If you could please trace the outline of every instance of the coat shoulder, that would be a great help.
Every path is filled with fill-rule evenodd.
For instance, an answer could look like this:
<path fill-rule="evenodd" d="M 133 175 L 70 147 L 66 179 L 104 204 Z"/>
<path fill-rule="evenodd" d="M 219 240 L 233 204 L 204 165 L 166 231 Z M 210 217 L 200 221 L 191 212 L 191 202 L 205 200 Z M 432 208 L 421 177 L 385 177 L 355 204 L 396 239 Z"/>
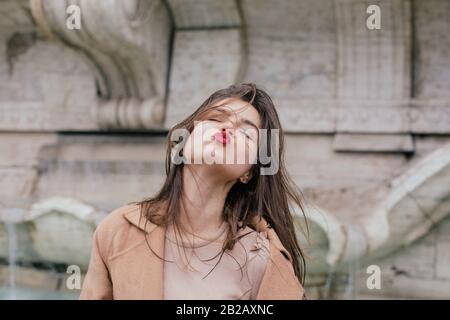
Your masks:
<path fill-rule="evenodd" d="M 82 290 L 80 294 L 80 299 L 113 299 L 114 295 L 109 261 L 112 254 L 115 240 L 126 243 L 116 235 L 126 234 L 128 229 L 127 225 L 130 225 L 125 218 L 127 215 L 140 209 L 136 206 L 130 205 L 125 205 L 110 211 L 100 222 L 97 226 L 93 234 L 91 255 L 88 270 L 85 277 Z"/>
<path fill-rule="evenodd" d="M 304 297 L 304 288 L 295 274 L 292 263 L 279 248 L 272 243 L 270 243 L 271 247 L 271 253 L 259 290 L 257 297 L 257 300 L 302 300 Z"/>
<path fill-rule="evenodd" d="M 304 297 L 304 288 L 295 274 L 292 257 L 288 251 L 283 245 L 274 229 L 269 227 L 270 228 L 265 229 L 269 244 L 270 250 L 270 258 L 265 271 L 259 290 L 257 297 L 258 300 L 279 300 L 302 300 Z"/>
<path fill-rule="evenodd" d="M 114 237 L 119 233 L 124 230 L 128 229 L 130 227 L 130 223 L 127 218 L 127 216 L 132 215 L 140 215 L 140 207 L 135 204 L 127 204 L 112 210 L 109 214 L 106 215 L 97 226 L 95 230 L 96 239 L 97 239 L 99 247 L 106 258 L 109 255 L 110 247 Z"/>
<path fill-rule="evenodd" d="M 128 225 L 129 223 L 126 217 L 131 214 L 140 214 L 140 207 L 135 204 L 127 204 L 112 210 L 106 216 L 99 224 L 96 229 L 100 231 L 113 231 L 119 229 Z"/>

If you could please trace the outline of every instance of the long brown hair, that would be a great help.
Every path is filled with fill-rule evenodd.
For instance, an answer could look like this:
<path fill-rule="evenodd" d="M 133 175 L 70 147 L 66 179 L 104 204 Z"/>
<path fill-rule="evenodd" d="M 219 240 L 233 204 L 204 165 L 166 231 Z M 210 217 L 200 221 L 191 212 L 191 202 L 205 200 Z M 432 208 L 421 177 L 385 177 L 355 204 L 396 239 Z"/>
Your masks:
<path fill-rule="evenodd" d="M 251 104 L 259 113 L 261 120 L 261 128 L 267 130 L 267 145 L 270 146 L 271 130 L 279 129 L 278 171 L 271 175 L 260 175 L 260 168 L 264 165 L 258 159 L 257 163 L 252 165 L 252 177 L 247 184 L 238 182 L 233 185 L 226 198 L 223 211 L 223 219 L 228 222 L 229 228 L 223 250 L 232 249 L 237 240 L 237 231 L 241 228 L 252 225 L 253 218 L 258 215 L 264 218 L 275 231 L 284 247 L 288 250 L 292 258 L 295 275 L 303 286 L 305 277 L 305 258 L 296 236 L 292 209 L 292 205 L 297 206 L 305 216 L 304 198 L 300 191 L 288 176 L 284 162 L 284 136 L 277 112 L 270 96 L 263 90 L 250 83 L 232 85 L 227 88 L 216 91 L 202 103 L 200 107 L 192 114 L 169 130 L 166 157 L 166 179 L 160 191 L 154 196 L 136 203 L 141 206 L 141 215 L 153 223 L 159 225 L 166 225 L 173 223 L 176 229 L 185 229 L 179 223 L 178 217 L 182 207 L 183 191 L 183 164 L 174 164 L 172 160 L 173 148 L 183 146 L 183 141 L 171 142 L 172 133 L 178 129 L 185 129 L 191 133 L 194 128 L 194 122 L 202 119 L 207 112 L 216 107 L 219 102 L 231 98 L 236 98 Z M 273 150 L 269 150 L 270 155 L 274 154 Z"/>

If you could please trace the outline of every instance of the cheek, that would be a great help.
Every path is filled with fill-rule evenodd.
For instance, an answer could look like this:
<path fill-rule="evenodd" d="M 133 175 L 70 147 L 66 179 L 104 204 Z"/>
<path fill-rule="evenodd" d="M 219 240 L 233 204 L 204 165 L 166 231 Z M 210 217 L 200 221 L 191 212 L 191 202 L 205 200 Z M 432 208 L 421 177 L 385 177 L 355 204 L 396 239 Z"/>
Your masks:
<path fill-rule="evenodd" d="M 193 158 L 198 150 L 200 149 L 199 142 L 201 142 L 201 133 L 196 126 L 188 137 L 185 145 L 183 151 L 184 158 L 189 160 L 193 160 Z"/>
<path fill-rule="evenodd" d="M 232 180 L 238 179 L 243 175 L 250 170 L 252 166 L 248 164 L 227 164 L 225 165 L 219 165 L 221 172 L 222 170 L 222 175 L 227 177 L 227 179 Z"/>
<path fill-rule="evenodd" d="M 246 139 L 248 138 L 239 135 L 236 139 L 234 146 L 234 152 L 236 156 L 236 164 L 245 164 L 250 165 L 256 163 L 258 150 L 257 145 L 254 141 Z"/>
<path fill-rule="evenodd" d="M 252 142 L 249 143 L 248 150 L 248 156 L 251 164 L 256 164 L 257 160 L 258 148 L 256 143 L 252 141 Z"/>
<path fill-rule="evenodd" d="M 195 154 L 201 151 L 201 147 L 203 143 L 204 135 L 205 128 L 203 126 L 199 125 L 195 127 L 194 128 L 190 135 L 188 136 L 184 149 L 186 155 L 191 154 Z"/>
<path fill-rule="evenodd" d="M 222 170 L 225 171 L 227 176 L 231 179 L 237 179 L 250 170 L 256 162 L 257 158 L 257 147 L 255 143 L 250 141 L 246 145 L 246 138 L 240 138 L 235 140 L 235 144 L 232 148 L 227 148 L 226 155 L 227 159 L 234 157 L 233 163 L 225 164 L 227 165 L 222 166 Z"/>

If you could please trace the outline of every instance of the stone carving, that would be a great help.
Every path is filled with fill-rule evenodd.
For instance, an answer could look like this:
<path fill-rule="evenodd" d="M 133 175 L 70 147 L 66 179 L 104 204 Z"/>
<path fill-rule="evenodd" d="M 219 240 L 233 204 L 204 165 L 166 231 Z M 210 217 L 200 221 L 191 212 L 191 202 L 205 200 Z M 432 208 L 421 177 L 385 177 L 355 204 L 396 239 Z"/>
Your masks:
<path fill-rule="evenodd" d="M 127 129 L 145 129 L 155 127 L 155 124 L 163 123 L 164 115 L 164 108 L 162 100 L 155 96 L 154 98 L 143 100 L 133 98 L 125 99 L 116 99 L 100 101 L 97 109 L 97 122 L 100 128 L 105 129 L 111 128 L 114 129 L 120 128 Z"/>
<path fill-rule="evenodd" d="M 98 128 L 94 114 L 98 103 L 95 85 L 95 79 L 90 67 L 90 62 L 70 48 L 55 42 L 37 40 L 24 49 L 22 53 L 14 58 L 12 66 L 12 72 L 0 90 L 0 129 L 17 131 L 36 130 L 93 130 Z"/>
<path fill-rule="evenodd" d="M 159 115 L 141 119 L 139 124 L 145 124 L 146 128 L 159 127 L 163 118 L 163 105 L 159 103 L 148 103 L 143 101 L 150 99 L 164 101 L 166 92 L 171 27 L 169 15 L 166 7 L 163 2 L 158 0 L 150 1 L 139 0 L 127 1 L 87 1 L 79 0 L 72 3 L 79 6 L 81 10 L 81 28 L 72 30 L 66 27 L 66 3 L 56 0 L 43 1 L 39 0 L 31 0 L 30 5 L 34 19 L 41 31 L 51 39 L 59 41 L 75 50 L 88 59 L 91 63 L 96 79 L 100 97 L 106 99 L 131 98 L 140 99 L 143 103 L 136 103 L 132 100 L 122 100 L 116 104 L 122 105 L 128 101 L 131 104 L 116 111 L 116 117 L 121 118 L 121 111 L 137 108 L 134 114 L 148 115 L 148 108 L 151 104 L 155 110 L 149 114 L 160 113 Z M 102 124 L 112 125 L 108 118 L 99 118 Z M 115 123 L 124 124 L 130 123 L 126 116 Z"/>
<path fill-rule="evenodd" d="M 351 223 L 340 221 L 324 210 L 314 207 L 308 210 L 308 218 L 314 231 L 313 243 L 309 244 L 305 242 L 303 235 L 299 234 L 299 238 L 304 244 L 304 248 L 312 248 L 313 264 L 309 272 L 313 275 L 317 273 L 324 274 L 324 270 L 338 270 L 358 259 L 361 264 L 374 261 L 412 243 L 427 233 L 434 225 L 438 223 L 450 213 L 450 204 L 449 200 L 450 190 L 450 144 L 447 144 L 419 161 L 400 176 L 392 181 L 387 195 L 377 208 L 371 214 L 361 215 L 358 221 Z M 316 248 L 319 243 L 321 248 Z"/>
<path fill-rule="evenodd" d="M 54 197 L 39 202 L 32 205 L 28 213 L 19 221 L 12 222 L 17 241 L 15 250 L 16 262 L 43 262 L 65 264 L 69 265 L 73 264 L 78 265 L 81 269 L 86 270 L 89 260 L 93 231 L 105 214 L 86 204 L 74 199 L 58 197 Z M 8 247 L 12 237 L 6 224 L 0 224 L 0 256 L 4 258 L 10 258 Z"/>

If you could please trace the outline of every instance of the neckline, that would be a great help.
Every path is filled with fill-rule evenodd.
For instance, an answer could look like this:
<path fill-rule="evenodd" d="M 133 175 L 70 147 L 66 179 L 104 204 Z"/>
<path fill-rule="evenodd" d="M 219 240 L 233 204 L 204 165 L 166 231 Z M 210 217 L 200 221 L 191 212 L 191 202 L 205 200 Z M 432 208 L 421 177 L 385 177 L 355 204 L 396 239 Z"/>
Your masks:
<path fill-rule="evenodd" d="M 182 247 L 189 248 L 199 248 L 219 241 L 226 233 L 228 223 L 224 220 L 220 226 L 214 234 L 207 238 L 201 237 L 191 234 L 187 236 L 185 234 L 181 240 L 179 233 L 177 234 L 175 239 L 175 231 L 173 225 L 168 226 L 166 234 L 166 239 L 175 244 L 180 246 L 180 242 Z"/>

